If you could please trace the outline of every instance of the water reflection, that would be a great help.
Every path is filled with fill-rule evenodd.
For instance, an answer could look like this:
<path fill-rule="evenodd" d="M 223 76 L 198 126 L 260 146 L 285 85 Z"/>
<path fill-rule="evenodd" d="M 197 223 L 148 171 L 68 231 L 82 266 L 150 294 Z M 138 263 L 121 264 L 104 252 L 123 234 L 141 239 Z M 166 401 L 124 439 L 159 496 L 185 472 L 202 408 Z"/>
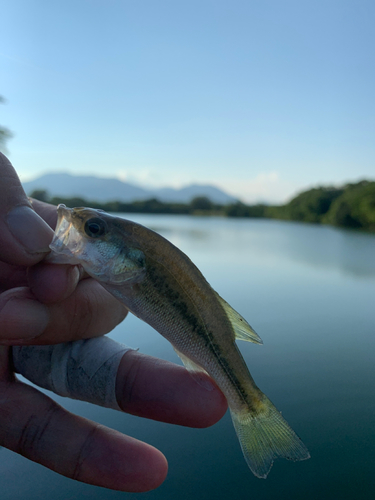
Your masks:
<path fill-rule="evenodd" d="M 375 397 L 373 383 L 375 376 L 374 298 L 375 294 L 375 236 L 326 227 L 274 221 L 135 215 L 127 216 L 159 231 L 188 254 L 221 295 L 251 322 L 264 341 L 263 347 L 243 342 L 239 346 L 257 383 L 278 407 L 309 448 L 313 458 L 300 464 L 277 460 L 267 481 L 255 479 L 245 464 L 228 415 L 210 429 L 190 429 L 149 421 L 75 401 L 55 397 L 68 410 L 151 443 L 165 453 L 171 466 L 167 480 L 158 490 L 145 494 L 127 494 L 109 491 L 68 480 L 7 450 L 0 450 L 1 500 L 80 499 L 189 500 L 223 499 L 292 500 L 373 499 L 375 490 L 374 461 L 375 436 L 374 427 Z M 179 362 L 169 343 L 146 324 L 130 316 L 111 333 L 111 337 L 151 355 Z"/>
<path fill-rule="evenodd" d="M 206 251 L 209 249 L 216 253 L 234 250 L 238 256 L 281 264 L 285 260 L 317 268 L 336 269 L 340 272 L 365 278 L 373 278 L 375 274 L 375 235 L 355 231 L 315 225 L 281 221 L 265 220 L 235 220 L 224 218 L 157 216 L 126 214 L 122 216 L 139 222 L 162 234 L 168 239 L 187 252 L 190 248 L 202 245 Z"/>

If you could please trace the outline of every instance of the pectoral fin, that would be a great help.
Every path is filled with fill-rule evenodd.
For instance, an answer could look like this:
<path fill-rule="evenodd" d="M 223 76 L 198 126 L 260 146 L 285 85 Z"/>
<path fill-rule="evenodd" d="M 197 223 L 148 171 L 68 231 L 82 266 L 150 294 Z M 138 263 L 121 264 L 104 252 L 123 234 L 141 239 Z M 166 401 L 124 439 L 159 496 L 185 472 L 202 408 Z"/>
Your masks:
<path fill-rule="evenodd" d="M 252 342 L 258 344 L 263 344 L 262 340 L 245 319 L 226 302 L 220 295 L 215 292 L 218 299 L 225 311 L 233 327 L 235 334 L 236 339 Z"/>
<path fill-rule="evenodd" d="M 197 383 L 203 387 L 207 390 L 211 391 L 214 387 L 212 383 L 206 378 L 210 376 L 205 370 L 179 351 L 174 347 L 174 349 L 186 368 Z"/>

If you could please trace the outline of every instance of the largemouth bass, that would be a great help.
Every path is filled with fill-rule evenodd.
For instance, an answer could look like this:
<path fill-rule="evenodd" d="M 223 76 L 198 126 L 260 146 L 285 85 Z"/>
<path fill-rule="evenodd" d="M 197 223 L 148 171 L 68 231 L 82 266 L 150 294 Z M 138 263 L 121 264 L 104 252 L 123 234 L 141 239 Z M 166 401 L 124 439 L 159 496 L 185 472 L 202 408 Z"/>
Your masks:
<path fill-rule="evenodd" d="M 188 257 L 166 239 L 149 229 L 131 221 L 109 215 L 102 211 L 85 208 L 70 209 L 59 204 L 57 228 L 51 245 L 52 253 L 51 262 L 80 264 L 90 276 L 97 280 L 135 315 L 148 323 L 170 342 L 188 369 L 202 383 L 201 371 L 205 371 L 213 378 L 227 399 L 234 425 L 248 466 L 257 477 L 266 478 L 275 458 L 280 457 L 295 461 L 309 458 L 308 450 L 268 398 L 256 385 L 235 342 L 236 338 L 257 343 L 263 343 L 246 320 L 216 293 Z"/>

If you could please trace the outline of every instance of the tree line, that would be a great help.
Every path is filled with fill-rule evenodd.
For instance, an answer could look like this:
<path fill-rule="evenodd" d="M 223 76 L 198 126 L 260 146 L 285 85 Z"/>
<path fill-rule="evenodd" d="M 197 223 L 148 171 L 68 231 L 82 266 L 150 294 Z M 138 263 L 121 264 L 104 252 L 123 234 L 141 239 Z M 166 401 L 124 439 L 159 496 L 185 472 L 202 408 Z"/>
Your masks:
<path fill-rule="evenodd" d="M 127 203 L 119 201 L 102 202 L 79 197 L 68 198 L 58 197 L 52 197 L 44 190 L 36 190 L 30 195 L 34 198 L 54 204 L 63 203 L 70 207 L 85 206 L 102 209 L 109 212 L 144 213 L 197 215 L 215 215 L 231 217 L 256 218 L 266 218 L 325 224 L 358 229 L 375 232 L 375 181 L 364 180 L 357 183 L 351 183 L 341 187 L 319 187 L 304 191 L 285 204 L 276 206 L 264 204 L 249 205 L 238 201 L 232 204 L 222 205 L 216 204 L 206 197 L 196 197 L 188 203 L 163 202 L 155 198 Z M 13 135 L 11 131 L 4 126 L 0 126 L 0 151 L 6 152 L 6 143 Z M 5 103 L 5 99 L 0 95 L 0 104 Z"/>
<path fill-rule="evenodd" d="M 269 205 L 263 204 L 249 205 L 239 201 L 225 205 L 216 204 L 206 197 L 196 197 L 189 203 L 164 202 L 155 198 L 130 202 L 113 201 L 105 202 L 99 202 L 81 197 L 64 198 L 60 197 L 50 197 L 45 190 L 36 190 L 30 195 L 37 199 L 54 204 L 63 203 L 70 207 L 85 206 L 102 209 L 109 212 L 140 213 L 202 215 L 216 215 L 230 217 L 255 218 L 265 218 L 325 224 L 358 229 L 375 232 L 375 182 L 365 180 L 360 182 L 350 184 L 340 187 L 318 187 L 302 192 L 284 205 Z"/>
<path fill-rule="evenodd" d="M 232 204 L 222 205 L 216 204 L 206 197 L 196 197 L 189 203 L 183 203 L 163 202 L 155 198 L 127 203 L 119 201 L 112 201 L 103 203 L 79 197 L 68 198 L 58 197 L 52 197 L 44 190 L 36 190 L 30 195 L 34 198 L 54 204 L 64 203 L 68 206 L 88 206 L 101 209 L 110 212 L 145 213 L 203 215 L 217 215 L 231 217 L 258 218 L 267 218 L 325 224 L 358 229 L 375 232 L 375 181 L 364 180 L 357 183 L 352 183 L 338 188 L 334 187 L 319 187 L 302 192 L 286 204 L 276 206 L 264 204 L 249 205 L 238 201 Z M 6 143 L 13 135 L 11 131 L 5 127 L 0 126 L 0 151 L 6 152 Z M 0 95 L 0 104 L 5 103 L 5 99 Z"/>

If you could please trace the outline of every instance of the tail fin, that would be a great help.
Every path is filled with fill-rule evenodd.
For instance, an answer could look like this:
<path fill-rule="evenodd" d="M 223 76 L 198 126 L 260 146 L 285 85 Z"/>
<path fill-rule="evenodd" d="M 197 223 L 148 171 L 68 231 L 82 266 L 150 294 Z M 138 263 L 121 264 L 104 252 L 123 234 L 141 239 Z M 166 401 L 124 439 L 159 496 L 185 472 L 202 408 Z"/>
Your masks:
<path fill-rule="evenodd" d="M 262 400 L 259 404 L 259 410 L 255 411 L 250 410 L 238 412 L 231 410 L 232 420 L 239 439 L 244 456 L 249 467 L 256 477 L 262 478 L 266 478 L 272 466 L 274 459 L 280 457 L 294 461 L 298 461 L 308 459 L 310 455 L 307 449 L 301 440 L 290 427 L 281 414 L 268 398 L 264 394 Z"/>

